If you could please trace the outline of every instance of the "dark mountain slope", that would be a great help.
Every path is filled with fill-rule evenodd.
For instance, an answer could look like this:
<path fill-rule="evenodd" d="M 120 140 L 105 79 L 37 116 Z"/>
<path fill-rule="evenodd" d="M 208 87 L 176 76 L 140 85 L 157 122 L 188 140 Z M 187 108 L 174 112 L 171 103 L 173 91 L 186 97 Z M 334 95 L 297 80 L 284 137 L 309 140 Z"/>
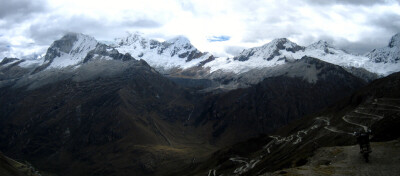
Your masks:
<path fill-rule="evenodd" d="M 280 129 L 272 135 L 256 138 L 228 147 L 217 152 L 208 160 L 195 169 L 185 170 L 178 173 L 182 175 L 204 175 L 209 173 L 217 175 L 257 175 L 282 169 L 287 168 L 304 165 L 317 149 L 321 147 L 332 146 L 353 145 L 357 142 L 352 132 L 364 130 L 366 128 L 372 129 L 372 141 L 385 141 L 399 138 L 400 112 L 400 73 L 396 73 L 384 78 L 376 80 L 367 86 L 359 90 L 351 96 L 341 101 L 322 112 L 299 119 Z M 372 148 L 371 161 L 373 163 L 374 153 L 374 148 Z M 326 160 L 327 166 L 331 161 Z M 386 151 L 377 151 L 378 154 Z M 362 157 L 357 158 L 362 160 Z"/>
<path fill-rule="evenodd" d="M 362 80 L 353 76 L 340 67 L 309 57 L 305 57 L 276 67 L 253 70 L 247 74 L 235 77 L 229 84 L 244 83 L 248 88 L 219 93 L 218 91 L 201 93 L 182 88 L 157 72 L 144 61 L 137 61 L 129 54 L 121 54 L 114 48 L 97 42 L 94 38 L 79 34 L 69 34 L 50 46 L 42 66 L 29 68 L 22 75 L 7 71 L 9 65 L 2 65 L 5 70 L 0 70 L 6 77 L 0 83 L 0 149 L 13 158 L 20 158 L 28 161 L 41 170 L 63 175 L 141 175 L 165 175 L 185 166 L 193 167 L 218 147 L 225 146 L 272 131 L 300 117 L 317 111 L 348 95 L 366 83 Z M 205 80 L 192 82 L 189 78 L 175 79 L 176 83 L 197 89 L 201 89 L 215 83 Z M 11 59 L 4 62 L 14 63 L 20 60 Z M 13 65 L 12 69 L 24 69 L 18 65 Z"/>
<path fill-rule="evenodd" d="M 22 59 L 12 58 L 4 58 L 0 63 L 0 86 L 2 81 L 7 80 L 19 78 L 31 72 L 35 68 L 22 68 L 17 65 L 26 61 Z"/>
<path fill-rule="evenodd" d="M 41 174 L 37 171 L 28 163 L 23 164 L 19 162 L 5 156 L 0 152 L 0 175 L 3 176 L 41 176 Z"/>
<path fill-rule="evenodd" d="M 33 75 L 15 80 L 15 84 L 5 85 L 0 89 L 0 131 L 0 149 L 10 156 L 25 159 L 41 170 L 64 175 L 128 175 L 135 173 L 142 175 L 164 175 L 184 166 L 193 166 L 218 146 L 224 146 L 269 132 L 295 119 L 324 107 L 347 95 L 365 83 L 345 71 L 340 67 L 311 58 L 305 58 L 287 65 L 282 70 L 274 72 L 276 76 L 268 78 L 258 84 L 246 89 L 240 89 L 220 94 L 192 94 L 181 88 L 155 71 L 144 62 L 131 59 L 123 59 L 123 57 L 132 58 L 128 55 L 121 55 L 121 60 L 96 60 L 97 55 L 111 54 L 99 45 L 89 53 L 87 62 L 75 69 L 44 70 Z"/>
<path fill-rule="evenodd" d="M 135 173 L 142 175 L 158 175 L 159 168 L 168 167 L 178 167 L 178 164 L 163 165 L 164 162 L 190 162 L 193 156 L 187 153 L 193 153 L 197 150 L 211 150 L 207 148 L 195 147 L 204 140 L 200 137 L 195 135 L 195 131 L 183 126 L 192 110 L 192 104 L 188 94 L 173 83 L 156 72 L 143 61 L 126 61 L 125 66 L 132 62 L 131 66 L 118 74 L 95 76 L 88 78 L 86 67 L 91 68 L 89 64 L 98 64 L 105 61 L 98 62 L 89 62 L 87 66 L 83 66 L 74 72 L 73 77 L 53 83 L 32 88 L 28 85 L 19 88 L 11 87 L 3 87 L 0 91 L 0 104 L 1 108 L 0 125 L 0 149 L 10 156 L 17 158 L 24 158 L 42 170 L 64 175 L 128 175 Z M 163 172 L 173 170 L 163 168 Z"/>
<path fill-rule="evenodd" d="M 275 70 L 269 71 L 274 77 L 267 78 L 255 85 L 245 89 L 237 89 L 226 93 L 210 96 L 205 104 L 203 114 L 193 122 L 195 125 L 212 130 L 212 142 L 224 145 L 248 139 L 251 136 L 255 137 L 261 134 L 269 133 L 293 120 L 312 113 L 320 111 L 321 109 L 338 101 L 342 98 L 351 95 L 352 92 L 365 85 L 365 82 L 347 72 L 340 67 L 319 60 L 314 58 L 306 57 L 302 59 L 285 65 Z"/>

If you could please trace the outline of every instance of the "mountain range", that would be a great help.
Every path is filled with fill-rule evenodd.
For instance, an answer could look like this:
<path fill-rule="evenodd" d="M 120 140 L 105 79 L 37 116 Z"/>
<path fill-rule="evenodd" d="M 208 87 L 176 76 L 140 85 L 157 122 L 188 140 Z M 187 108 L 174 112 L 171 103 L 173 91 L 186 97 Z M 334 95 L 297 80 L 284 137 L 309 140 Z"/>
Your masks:
<path fill-rule="evenodd" d="M 184 37 L 180 36 L 163 42 L 147 39 L 136 33 L 108 42 L 100 42 L 90 36 L 69 32 L 50 46 L 45 54 L 34 59 L 4 58 L 0 64 L 0 149 L 4 154 L 17 160 L 26 160 L 47 175 L 133 175 L 204 175 L 217 172 L 229 175 L 265 173 L 295 165 L 303 165 L 312 154 L 309 142 L 315 139 L 323 146 L 353 144 L 345 141 L 351 137 L 339 135 L 340 131 L 349 131 L 357 129 L 345 126 L 351 121 L 362 127 L 369 126 L 374 128 L 376 138 L 382 140 L 396 139 L 393 135 L 385 136 L 386 131 L 396 131 L 392 124 L 397 124 L 396 118 L 398 74 L 393 72 L 400 71 L 398 53 L 400 49 L 399 34 L 393 36 L 387 47 L 374 50 L 363 56 L 353 55 L 336 48 L 323 40 L 306 47 L 300 46 L 284 38 L 274 40 L 260 47 L 250 48 L 231 58 L 218 58 L 209 53 L 200 52 Z M 358 118 L 357 114 L 367 114 L 369 121 Z M 329 141 L 333 130 L 337 141 Z M 268 157 L 264 152 L 279 151 Z M 295 154 L 297 146 L 302 149 L 300 154 Z M 303 136 L 310 131 L 316 134 Z M 234 153 L 238 150 L 243 153 Z"/>
<path fill-rule="evenodd" d="M 400 34 L 397 34 L 392 37 L 387 47 L 373 50 L 365 55 L 354 55 L 333 46 L 325 41 L 319 41 L 306 47 L 300 46 L 285 38 L 276 39 L 262 46 L 243 50 L 240 54 L 232 58 L 222 57 L 218 58 L 208 53 L 201 52 L 194 47 L 187 38 L 181 36 L 162 42 L 145 38 L 138 33 L 129 34 L 123 38 L 118 38 L 111 42 L 99 42 L 92 37 L 83 34 L 69 33 L 52 44 L 44 55 L 40 57 L 32 59 L 4 58 L 0 64 L 2 71 L 1 77 L 11 77 L 6 72 L 17 72 L 19 76 L 28 73 L 36 73 L 42 70 L 61 69 L 68 67 L 76 68 L 90 60 L 105 60 L 122 59 L 128 55 L 138 60 L 143 59 L 160 73 L 174 77 L 211 80 L 213 83 L 209 90 L 221 88 L 230 90 L 256 83 L 265 78 L 270 77 L 270 73 L 258 74 L 256 78 L 253 73 L 263 69 L 271 70 L 273 68 L 285 64 L 294 60 L 298 60 L 305 56 L 314 57 L 333 64 L 341 66 L 354 75 L 368 81 L 381 77 L 400 70 L 399 60 L 398 56 L 400 51 L 399 47 Z M 249 77 L 248 74 L 252 76 L 252 80 L 243 81 L 242 77 Z M 115 56 L 116 52 L 121 56 Z"/>
<path fill-rule="evenodd" d="M 339 65 L 348 68 L 352 67 L 363 68 L 370 72 L 385 76 L 394 72 L 399 71 L 398 59 L 400 34 L 397 34 L 392 37 L 387 47 L 373 50 L 363 56 L 351 54 L 343 50 L 336 48 L 327 42 L 322 40 L 305 47 L 296 44 L 285 38 L 276 39 L 262 46 L 243 50 L 242 52 L 232 58 L 220 57 L 222 58 L 216 58 L 207 53 L 202 53 L 193 46 L 187 38 L 181 36 L 168 40 L 164 42 L 160 42 L 142 37 L 137 33 L 133 34 L 129 34 L 126 38 L 118 39 L 112 44 L 120 53 L 130 53 L 133 57 L 143 59 L 153 67 L 160 70 L 166 70 L 171 73 L 175 69 L 187 70 L 191 68 L 200 66 L 211 74 L 219 70 L 225 72 L 244 73 L 250 70 L 274 66 L 284 64 L 286 60 L 295 59 L 299 59 L 305 56 L 315 57 L 332 64 Z"/>

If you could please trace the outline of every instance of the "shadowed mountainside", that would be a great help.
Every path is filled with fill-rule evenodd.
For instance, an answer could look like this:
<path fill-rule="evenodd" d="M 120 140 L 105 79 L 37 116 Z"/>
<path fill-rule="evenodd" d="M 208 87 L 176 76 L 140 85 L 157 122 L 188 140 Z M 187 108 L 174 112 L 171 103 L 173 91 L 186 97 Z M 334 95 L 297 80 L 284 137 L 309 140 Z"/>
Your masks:
<path fill-rule="evenodd" d="M 41 176 L 41 174 L 37 171 L 31 165 L 27 164 L 23 164 L 5 156 L 0 152 L 0 175 L 3 176 Z"/>
<path fill-rule="evenodd" d="M 306 57 L 287 66 L 288 72 L 280 73 L 248 88 L 219 93 L 201 93 L 181 88 L 157 72 L 145 62 L 132 59 L 106 60 L 96 60 L 103 51 L 107 54 L 111 53 L 97 44 L 96 50 L 92 51 L 88 61 L 77 68 L 54 69 L 44 70 L 32 75 L 13 80 L 13 84 L 3 84 L 0 90 L 0 141 L 0 149 L 13 158 L 23 158 L 41 170 L 62 175 L 127 175 L 134 173 L 141 175 L 165 175 L 175 171 L 183 166 L 193 167 L 218 148 L 269 132 L 300 117 L 317 111 L 331 104 L 365 84 L 362 80 L 353 76 L 340 67 L 312 58 Z M 117 55 L 131 58 L 129 55 Z"/>
<path fill-rule="evenodd" d="M 250 136 L 255 137 L 261 134 L 269 133 L 284 125 L 303 116 L 315 113 L 349 95 L 366 84 L 365 82 L 347 72 L 342 68 L 311 57 L 306 57 L 293 63 L 285 65 L 281 70 L 271 71 L 277 76 L 267 78 L 256 84 L 248 88 L 234 90 L 207 97 L 202 114 L 192 123 L 202 128 L 209 128 L 212 132 L 210 139 L 213 139 L 212 143 L 217 143 L 228 144 L 245 140 Z"/>
<path fill-rule="evenodd" d="M 203 140 L 200 133 L 183 126 L 192 110 L 190 95 L 166 78 L 156 72 L 144 62 L 133 61 L 132 65 L 117 75 L 97 76 L 84 79 L 77 77 L 68 78 L 54 83 L 31 87 L 32 84 L 24 85 L 18 88 L 4 87 L 0 90 L 0 104 L 1 108 L 0 127 L 0 148 L 10 156 L 17 158 L 24 158 L 42 170 L 64 175 L 123 175 L 129 173 L 137 173 L 141 175 L 159 175 L 159 167 L 164 173 L 180 165 L 172 163 L 190 163 L 193 157 L 190 153 L 204 153 L 213 149 L 205 146 L 197 147 Z M 171 163 L 166 166 L 161 163 Z"/>
<path fill-rule="evenodd" d="M 318 148 L 332 146 L 353 145 L 357 142 L 352 132 L 365 130 L 367 128 L 372 129 L 372 141 L 387 141 L 399 138 L 400 112 L 400 73 L 395 73 L 384 78 L 376 80 L 370 84 L 343 100 L 323 111 L 303 118 L 295 121 L 268 136 L 263 136 L 227 147 L 216 152 L 206 161 L 200 164 L 194 169 L 186 169 L 174 174 L 183 175 L 256 175 L 268 173 L 286 168 L 300 166 L 313 161 L 309 159 Z M 371 162 L 373 162 L 374 148 L 372 153 Z M 389 150 L 378 152 L 391 152 Z M 328 160 L 326 165 L 329 165 L 330 161 Z"/>

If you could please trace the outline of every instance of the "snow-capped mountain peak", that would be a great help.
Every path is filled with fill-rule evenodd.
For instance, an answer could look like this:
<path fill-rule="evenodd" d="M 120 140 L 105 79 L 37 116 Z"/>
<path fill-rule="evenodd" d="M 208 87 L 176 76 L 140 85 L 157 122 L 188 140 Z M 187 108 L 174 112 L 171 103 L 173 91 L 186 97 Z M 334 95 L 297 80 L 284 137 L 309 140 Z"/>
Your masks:
<path fill-rule="evenodd" d="M 369 61 L 382 64 L 386 64 L 388 63 L 392 65 L 387 65 L 394 68 L 391 70 L 396 70 L 398 71 L 400 67 L 400 40 L 400 33 L 398 33 L 391 37 L 391 38 L 387 47 L 382 48 L 378 49 L 375 49 L 365 55 L 371 60 Z"/>
<path fill-rule="evenodd" d="M 400 33 L 398 33 L 394 35 L 391 39 L 388 46 L 391 48 L 398 47 L 396 48 L 400 48 Z"/>
<path fill-rule="evenodd" d="M 211 67 L 211 71 L 222 70 L 230 71 L 236 73 L 243 73 L 253 69 L 257 69 L 267 67 L 272 67 L 284 64 L 288 61 L 295 59 L 300 59 L 305 56 L 317 58 L 329 63 L 346 67 L 355 67 L 357 68 L 361 67 L 366 69 L 369 71 L 381 74 L 387 74 L 384 66 L 375 67 L 377 66 L 370 63 L 367 57 L 353 55 L 336 48 L 327 42 L 322 40 L 312 44 L 307 47 L 300 46 L 293 42 L 285 38 L 278 38 L 260 47 L 251 48 L 243 51 L 237 56 L 232 59 L 216 59 L 214 63 L 209 63 L 205 65 Z"/>
<path fill-rule="evenodd" d="M 330 55 L 339 54 L 347 54 L 347 52 L 343 50 L 339 49 L 338 49 L 335 47 L 330 43 L 324 40 L 319 40 L 319 41 L 312 44 L 306 47 L 306 51 L 312 51 L 310 52 L 318 51 L 318 52 L 322 51 L 321 55 L 322 54 L 323 55 L 332 54 Z"/>
<path fill-rule="evenodd" d="M 306 47 L 309 49 L 320 49 L 324 50 L 330 48 L 336 48 L 328 42 L 324 40 L 319 40 L 319 41 L 312 44 Z"/>
<path fill-rule="evenodd" d="M 302 47 L 293 42 L 286 38 L 277 38 L 279 39 L 275 39 L 268 43 L 262 46 L 265 48 L 273 48 L 281 50 L 283 50 L 283 49 L 287 51 L 294 52 L 304 49 L 304 47 Z"/>
<path fill-rule="evenodd" d="M 249 60 L 253 58 L 261 58 L 267 62 L 273 60 L 274 64 L 278 61 L 282 61 L 282 57 L 278 57 L 287 52 L 294 53 L 298 51 L 303 50 L 304 50 L 304 47 L 298 45 L 285 38 L 277 38 L 279 39 L 275 39 L 268 43 L 260 47 L 251 48 L 246 50 L 244 50 L 237 56 L 232 59 L 240 61 L 245 61 Z"/>
<path fill-rule="evenodd" d="M 143 48 L 147 46 L 148 39 L 144 38 L 142 33 L 136 32 L 134 33 L 128 33 L 127 36 L 126 36 L 122 38 L 116 38 L 115 41 L 116 45 L 119 46 L 129 46 L 137 44 L 141 44 Z"/>
<path fill-rule="evenodd" d="M 60 52 L 67 53 L 72 53 L 70 54 L 76 53 L 83 50 L 80 49 L 88 48 L 98 43 L 94 37 L 88 35 L 77 33 L 68 33 L 65 35 L 60 39 L 55 41 L 51 44 L 50 48 L 58 49 Z"/>
<path fill-rule="evenodd" d="M 191 43 L 188 38 L 187 38 L 184 36 L 179 36 L 175 37 L 164 42 L 174 44 L 177 46 L 182 46 L 191 45 Z"/>
<path fill-rule="evenodd" d="M 397 34 L 392 37 L 387 47 L 373 50 L 365 56 L 353 55 L 333 46 L 328 42 L 321 40 L 306 47 L 300 46 L 286 38 L 279 38 L 272 41 L 261 46 L 243 50 L 240 54 L 232 58 L 221 57 L 217 59 L 208 53 L 203 53 L 198 50 L 190 43 L 189 39 L 183 36 L 178 36 L 163 42 L 146 38 L 141 33 L 130 33 L 125 37 L 116 39 L 112 42 L 99 43 L 95 38 L 87 35 L 75 33 L 69 33 L 58 40 L 54 41 L 48 49 L 45 55 L 38 59 L 31 60 L 23 59 L 19 65 L 23 67 L 29 67 L 33 65 L 40 65 L 35 72 L 50 68 L 63 68 L 69 66 L 78 66 L 91 60 L 104 59 L 108 60 L 113 59 L 131 59 L 133 58 L 145 60 L 149 65 L 164 73 L 179 72 L 186 69 L 190 71 L 198 71 L 205 75 L 218 71 L 238 74 L 247 72 L 251 70 L 277 66 L 307 56 L 316 58 L 334 64 L 349 68 L 363 68 L 369 71 L 382 75 L 386 75 L 394 72 L 399 71 L 400 49 L 400 34 Z"/>
<path fill-rule="evenodd" d="M 212 55 L 207 53 L 203 53 L 199 51 L 190 43 L 189 39 L 183 36 L 178 36 L 168 40 L 161 42 L 154 40 L 148 39 L 144 37 L 138 33 L 134 33 L 127 36 L 127 37 L 115 40 L 116 42 L 115 46 L 118 51 L 124 54 L 128 53 L 134 57 L 140 58 L 144 60 L 154 67 L 161 71 L 162 70 L 166 70 L 174 68 L 180 68 L 185 69 L 194 66 L 207 59 Z"/>
<path fill-rule="evenodd" d="M 82 34 L 76 33 L 69 33 L 64 35 L 61 39 L 54 41 L 49 48 L 45 56 L 45 63 L 49 63 L 49 68 L 60 68 L 81 63 L 88 53 L 96 47 L 98 43 L 94 37 Z"/>

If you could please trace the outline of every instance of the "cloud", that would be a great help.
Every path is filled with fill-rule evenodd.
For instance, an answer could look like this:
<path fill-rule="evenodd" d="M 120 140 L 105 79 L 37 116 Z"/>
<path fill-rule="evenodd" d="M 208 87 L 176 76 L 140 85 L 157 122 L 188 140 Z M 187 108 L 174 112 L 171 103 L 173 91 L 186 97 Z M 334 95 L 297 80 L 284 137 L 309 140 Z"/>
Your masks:
<path fill-rule="evenodd" d="M 209 42 L 219 42 L 231 40 L 229 39 L 232 37 L 228 36 L 222 35 L 220 36 L 213 36 L 207 39 Z"/>
<path fill-rule="evenodd" d="M 225 51 L 226 53 L 232 55 L 230 56 L 234 56 L 237 55 L 245 49 L 246 49 L 245 47 L 235 46 L 227 46 L 226 48 L 225 46 Z"/>
<path fill-rule="evenodd" d="M 34 40 L 38 44 L 48 44 L 55 40 L 59 38 L 66 33 L 71 32 L 84 33 L 89 34 L 93 34 L 104 30 L 107 24 L 104 20 L 103 22 L 99 20 L 85 16 L 81 15 L 76 15 L 68 17 L 62 17 L 58 16 L 51 16 L 45 19 L 36 22 L 30 25 L 28 32 L 28 36 Z"/>
<path fill-rule="evenodd" d="M 395 33 L 400 32 L 400 13 L 396 13 L 390 12 L 389 13 L 385 13 L 381 15 L 377 16 L 372 16 L 370 21 L 369 21 L 365 24 L 370 25 L 379 28 L 386 31 L 390 33 Z"/>
<path fill-rule="evenodd" d="M 9 43 L 4 41 L 0 41 L 0 53 L 3 52 L 11 50 L 10 49 L 10 44 Z M 0 59 L 2 59 L 1 57 Z"/>
<path fill-rule="evenodd" d="M 364 54 L 373 50 L 373 49 L 380 48 L 383 46 L 387 45 L 388 41 L 384 40 L 387 38 L 383 38 L 379 40 L 378 40 L 374 38 L 365 38 L 361 41 L 352 42 L 344 39 L 340 40 L 335 40 L 335 45 L 339 48 L 343 49 L 352 53 L 360 54 Z"/>
<path fill-rule="evenodd" d="M 318 40 L 324 40 L 332 44 L 337 48 L 342 49 L 351 53 L 360 54 L 364 54 L 376 48 L 380 48 L 387 45 L 388 41 L 387 36 L 383 35 L 377 38 L 377 36 L 373 36 L 365 37 L 360 40 L 355 41 L 351 41 L 345 38 L 335 37 L 333 37 L 328 35 L 324 35 L 319 37 L 317 37 L 319 38 L 312 41 L 315 42 Z"/>
<path fill-rule="evenodd" d="M 46 11 L 47 8 L 45 3 L 44 0 L 7 0 L 1 2 L 0 11 L 0 19 L 13 20 L 14 22 L 19 21 L 17 22 L 22 21 L 28 19 L 32 14 Z"/>
<path fill-rule="evenodd" d="M 151 28 L 157 28 L 163 25 L 159 23 L 150 19 L 140 19 L 133 21 L 111 21 L 107 19 L 98 19 L 87 16 L 81 15 L 75 15 L 68 17 L 64 17 L 57 15 L 55 15 L 43 20 L 38 21 L 30 25 L 29 30 L 29 37 L 33 39 L 37 44 L 47 44 L 59 38 L 66 33 L 73 32 L 82 33 L 94 36 L 98 39 L 108 39 L 117 37 L 115 33 L 123 33 L 128 30 L 132 28 L 136 29 Z"/>
<path fill-rule="evenodd" d="M 262 5 L 253 9 L 252 16 L 248 21 L 248 26 L 242 38 L 242 42 L 249 43 L 258 43 L 259 46 L 276 38 L 287 38 L 301 45 L 308 45 L 319 40 L 328 38 L 334 44 L 339 47 L 355 53 L 365 53 L 375 48 L 379 48 L 387 45 L 387 41 L 391 36 L 400 31 L 400 8 L 398 3 L 393 1 L 333 1 L 312 1 L 306 0 L 304 1 L 293 2 L 296 4 L 290 4 L 285 1 L 275 3 L 272 7 L 264 9 Z"/>
<path fill-rule="evenodd" d="M 383 4 L 388 3 L 388 1 L 386 0 L 331 0 L 327 1 L 321 0 L 307 0 L 305 1 L 313 4 L 324 5 L 340 4 L 347 5 L 360 5 L 367 6 L 365 5 Z"/>
<path fill-rule="evenodd" d="M 194 4 L 189 1 L 181 1 L 180 3 L 182 10 L 187 11 L 194 13 L 197 13 Z"/>
<path fill-rule="evenodd" d="M 160 27 L 163 25 L 153 20 L 147 19 L 139 19 L 137 20 L 132 22 L 128 22 L 127 25 L 132 27 L 145 28 L 155 28 Z"/>
<path fill-rule="evenodd" d="M 55 1 L 37 0 L 3 0 L 0 6 L 0 40 L 9 43 L 11 47 L 7 49 L 6 45 L 0 46 L 0 53 L 8 52 L 21 51 L 25 48 L 33 48 L 28 51 L 36 51 L 31 44 L 37 45 L 41 48 L 47 46 L 67 32 L 76 32 L 90 35 L 99 40 L 112 40 L 117 37 L 122 37 L 126 31 L 134 32 L 138 31 L 162 41 L 177 35 L 183 35 L 188 37 L 192 44 L 200 50 L 222 56 L 231 56 L 245 48 L 260 46 L 276 38 L 287 38 L 301 45 L 306 46 L 321 39 L 328 39 L 335 45 L 350 51 L 360 53 L 385 46 L 392 35 L 400 31 L 400 9 L 399 0 L 335 0 L 329 1 L 307 0 L 292 1 L 270 0 L 255 0 L 251 1 L 245 0 L 204 0 L 200 1 L 162 0 L 135 1 L 129 0 L 98 1 L 90 0 L 59 0 Z"/>
<path fill-rule="evenodd" d="M 8 56 L 9 54 L 10 56 L 11 46 L 10 42 L 9 42 L 2 36 L 0 36 L 0 60 L 4 59 L 3 58 Z"/>

